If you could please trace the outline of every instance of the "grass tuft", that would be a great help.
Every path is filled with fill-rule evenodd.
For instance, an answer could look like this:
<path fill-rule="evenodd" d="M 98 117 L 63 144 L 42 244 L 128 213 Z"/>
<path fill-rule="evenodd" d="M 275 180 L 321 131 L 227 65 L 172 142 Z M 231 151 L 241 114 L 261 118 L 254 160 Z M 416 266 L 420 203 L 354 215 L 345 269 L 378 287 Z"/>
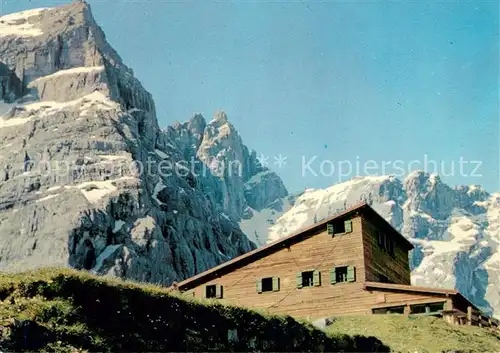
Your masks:
<path fill-rule="evenodd" d="M 343 334 L 351 335 L 374 336 L 378 338 L 386 345 L 390 346 L 394 352 L 468 352 L 500 352 L 500 332 L 473 326 L 460 326 L 448 324 L 440 318 L 428 317 L 409 318 L 403 315 L 391 314 L 393 315 L 351 316 L 335 318 L 333 324 L 325 330 L 332 335 Z"/>

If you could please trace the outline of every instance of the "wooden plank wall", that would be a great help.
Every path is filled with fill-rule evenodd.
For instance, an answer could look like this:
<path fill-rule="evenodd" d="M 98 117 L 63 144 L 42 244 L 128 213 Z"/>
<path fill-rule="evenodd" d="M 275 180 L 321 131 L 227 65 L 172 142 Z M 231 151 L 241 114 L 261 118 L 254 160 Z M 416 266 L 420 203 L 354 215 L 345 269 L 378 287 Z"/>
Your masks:
<path fill-rule="evenodd" d="M 400 242 L 395 242 L 394 252 L 395 256 L 393 257 L 386 252 L 379 248 L 375 230 L 377 229 L 376 225 L 364 217 L 362 220 L 363 244 L 365 261 L 366 281 L 379 282 L 379 275 L 385 275 L 392 283 L 410 285 L 410 270 L 408 256 L 408 251 L 402 247 Z"/>

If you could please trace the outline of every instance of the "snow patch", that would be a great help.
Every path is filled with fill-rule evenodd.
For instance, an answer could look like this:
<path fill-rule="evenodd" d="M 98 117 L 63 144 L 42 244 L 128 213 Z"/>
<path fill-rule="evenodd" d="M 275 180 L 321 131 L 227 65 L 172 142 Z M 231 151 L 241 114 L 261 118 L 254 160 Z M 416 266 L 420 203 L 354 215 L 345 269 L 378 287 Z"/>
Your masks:
<path fill-rule="evenodd" d="M 122 247 L 122 245 L 110 245 L 105 248 L 97 258 L 96 260 L 96 264 L 92 270 L 91 271 L 91 272 L 96 273 L 101 270 L 104 264 L 104 261 L 115 253 L 116 250 Z"/>
<path fill-rule="evenodd" d="M 117 188 L 114 183 L 121 180 L 125 180 L 136 179 L 131 177 L 123 177 L 118 179 L 106 181 L 94 181 L 86 182 L 76 185 L 69 186 L 65 186 L 66 189 L 70 189 L 75 188 L 79 189 L 89 202 L 96 203 L 104 197 L 116 191 Z"/>
<path fill-rule="evenodd" d="M 115 233 L 119 231 L 123 226 L 124 224 L 125 226 L 125 222 L 121 220 L 116 220 L 115 223 L 115 225 L 112 232 Z"/>
<path fill-rule="evenodd" d="M 222 257 L 224 258 L 228 258 L 230 257 L 220 251 L 221 250 L 217 249 L 218 254 Z"/>
<path fill-rule="evenodd" d="M 74 100 L 66 102 L 42 101 L 26 104 L 8 104 L 0 102 L 0 123 L 0 128 L 15 126 L 24 124 L 32 120 L 34 117 L 16 117 L 5 119 L 4 115 L 12 108 L 16 108 L 30 112 L 37 112 L 39 116 L 46 116 L 71 107 L 80 106 L 81 110 L 80 114 L 84 114 L 89 108 L 95 107 L 102 111 L 116 110 L 120 110 L 120 105 L 109 98 L 101 92 L 95 91 L 95 92 Z"/>
<path fill-rule="evenodd" d="M 248 207 L 248 211 L 254 215 L 250 218 L 241 220 L 239 223 L 240 228 L 246 236 L 258 246 L 262 246 L 277 239 L 268 236 L 269 230 L 277 221 L 281 216 L 292 208 L 292 203 L 288 197 L 283 199 L 283 212 L 277 211 L 271 208 L 267 208 L 260 211 L 260 212 Z M 223 216 L 228 217 L 224 213 Z M 305 220 L 301 219 L 302 223 Z"/>
<path fill-rule="evenodd" d="M 0 117 L 1 117 L 7 113 L 8 113 L 11 108 L 15 107 L 15 104 L 9 103 L 4 102 L 6 101 L 0 100 Z"/>
<path fill-rule="evenodd" d="M 46 201 L 57 197 L 59 195 L 57 194 L 53 195 L 49 195 L 43 198 L 36 200 L 36 203 L 38 203 Z"/>
<path fill-rule="evenodd" d="M 134 108 L 130 109 L 126 112 L 129 114 L 132 114 L 136 112 L 139 112 L 144 111 L 142 109 Z"/>
<path fill-rule="evenodd" d="M 484 268 L 494 270 L 498 273 L 498 277 L 500 278 L 500 203 L 497 202 L 497 197 L 499 197 L 500 193 L 495 193 L 489 200 L 489 206 L 486 214 L 488 225 L 485 232 L 490 238 L 493 247 L 496 251 L 484 264 Z"/>
<path fill-rule="evenodd" d="M 250 184 L 259 183 L 261 182 L 263 178 L 270 174 L 273 174 L 273 172 L 269 170 L 265 171 L 263 171 L 256 174 L 249 179 L 246 184 Z"/>
<path fill-rule="evenodd" d="M 25 37 L 38 36 L 43 34 L 43 31 L 28 22 L 28 18 L 39 15 L 49 8 L 40 8 L 38 9 L 29 10 L 11 14 L 0 17 L 0 37 L 11 36 Z"/>
<path fill-rule="evenodd" d="M 156 154 L 161 158 L 163 159 L 167 159 L 170 157 L 167 154 L 162 151 L 158 149 L 155 149 Z"/>
<path fill-rule="evenodd" d="M 35 84 L 39 82 L 45 80 L 49 80 L 58 77 L 66 75 L 73 75 L 85 73 L 97 73 L 104 72 L 105 68 L 104 66 L 94 66 L 92 67 L 78 67 L 64 70 L 60 70 L 50 75 L 40 77 L 29 84 L 28 87 L 30 87 Z"/>
<path fill-rule="evenodd" d="M 116 160 L 124 160 L 129 158 L 127 156 L 111 155 L 99 155 L 100 158 L 113 161 Z"/>
<path fill-rule="evenodd" d="M 374 198 L 378 196 L 377 191 L 382 184 L 386 182 L 392 182 L 396 180 L 395 176 L 390 175 L 388 176 L 379 176 L 355 177 L 348 181 L 339 184 L 335 184 L 325 189 L 310 189 L 303 193 L 296 201 L 294 206 L 284 215 L 277 220 L 276 224 L 269 228 L 268 242 L 277 240 L 290 234 L 298 230 L 330 217 L 350 207 L 352 207 L 364 201 L 368 202 L 371 195 Z M 392 208 L 392 203 L 386 204 L 376 204 L 376 210 L 380 213 L 389 213 Z"/>
<path fill-rule="evenodd" d="M 0 118 L 0 128 L 4 128 L 21 125 L 25 124 L 33 119 L 29 118 L 15 118 L 5 119 L 1 117 Z"/>
<path fill-rule="evenodd" d="M 413 179 L 421 175 L 425 173 L 421 170 L 414 170 L 406 175 L 405 181 L 408 180 Z"/>
<path fill-rule="evenodd" d="M 50 113 L 70 107 L 81 105 L 82 110 L 88 109 L 96 105 L 100 110 L 119 110 L 120 106 L 118 103 L 113 101 L 101 92 L 97 91 L 74 100 L 66 102 L 44 101 L 28 104 L 21 107 L 29 111 L 37 111 L 41 110 L 46 114 Z"/>
<path fill-rule="evenodd" d="M 183 165 L 179 162 L 176 162 L 176 166 L 179 170 L 188 171 L 188 172 L 190 171 L 189 168 Z"/>
<path fill-rule="evenodd" d="M 163 182 L 160 178 L 160 180 L 155 186 L 154 191 L 153 189 L 153 194 L 152 198 L 159 204 L 162 205 L 163 203 L 157 197 L 160 192 L 166 187 L 163 183 Z"/>

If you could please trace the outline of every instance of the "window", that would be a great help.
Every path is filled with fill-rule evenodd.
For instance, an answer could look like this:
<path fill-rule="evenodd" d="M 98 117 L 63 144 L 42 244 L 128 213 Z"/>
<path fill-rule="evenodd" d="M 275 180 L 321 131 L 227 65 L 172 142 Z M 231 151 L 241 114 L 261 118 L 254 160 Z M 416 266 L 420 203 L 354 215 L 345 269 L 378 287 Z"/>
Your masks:
<path fill-rule="evenodd" d="M 279 277 L 269 277 L 265 278 L 259 279 L 256 282 L 256 288 L 258 293 L 275 291 L 279 291 L 280 287 L 280 281 Z"/>
<path fill-rule="evenodd" d="M 442 303 L 434 303 L 428 304 L 430 312 L 437 312 L 443 310 L 444 310 L 444 302 L 440 302 Z"/>
<path fill-rule="evenodd" d="M 335 234 L 344 233 L 345 231 L 345 224 L 342 222 L 338 222 L 334 223 L 334 230 Z"/>
<path fill-rule="evenodd" d="M 353 266 L 342 266 L 340 267 L 336 267 L 331 270 L 330 275 L 330 283 L 333 284 L 345 282 L 354 282 L 355 280 L 355 267 Z"/>
<path fill-rule="evenodd" d="M 375 237 L 377 241 L 378 247 L 389 254 L 390 255 L 394 257 L 394 242 L 387 234 L 383 233 L 376 229 L 375 233 Z"/>
<path fill-rule="evenodd" d="M 347 282 L 347 266 L 343 266 L 345 267 L 340 267 L 336 268 L 336 282 Z"/>
<path fill-rule="evenodd" d="M 376 309 L 372 309 L 372 314 L 385 314 L 387 313 L 387 309 L 385 308 L 378 308 Z"/>
<path fill-rule="evenodd" d="M 223 286 L 213 284 L 215 285 L 207 285 L 206 287 L 205 294 L 205 298 L 210 299 L 210 298 L 214 298 L 221 299 L 223 296 Z"/>
<path fill-rule="evenodd" d="M 425 313 L 426 311 L 426 305 L 413 305 L 409 308 L 411 308 L 410 313 L 413 314 L 418 314 Z"/>
<path fill-rule="evenodd" d="M 206 298 L 215 298 L 216 296 L 216 285 L 207 285 L 206 288 Z"/>
<path fill-rule="evenodd" d="M 302 272 L 302 287 L 306 287 L 313 286 L 313 280 L 314 274 L 313 276 L 313 271 Z"/>
<path fill-rule="evenodd" d="M 262 292 L 268 292 L 273 290 L 273 279 L 270 277 L 266 278 L 263 278 L 262 281 Z"/>
<path fill-rule="evenodd" d="M 372 309 L 372 313 L 375 314 L 403 314 L 404 312 L 404 306 L 394 306 L 396 307 L 392 307 L 380 308 Z"/>
<path fill-rule="evenodd" d="M 350 220 L 347 220 L 343 221 L 336 221 L 332 223 L 327 224 L 327 230 L 328 234 L 332 235 L 352 232 L 352 221 Z"/>
<path fill-rule="evenodd" d="M 396 307 L 391 307 L 387 309 L 387 313 L 390 314 L 403 314 L 404 312 L 404 306 L 400 306 Z"/>
<path fill-rule="evenodd" d="M 444 302 L 440 302 L 442 303 L 434 303 L 426 304 L 412 305 L 411 308 L 411 312 L 412 314 L 435 313 L 444 309 Z"/>
<path fill-rule="evenodd" d="M 316 270 L 314 271 L 308 271 L 297 273 L 297 288 L 319 286 L 321 285 L 321 276 L 320 271 Z"/>
<path fill-rule="evenodd" d="M 438 312 L 444 309 L 444 302 L 439 302 L 441 303 L 436 303 L 422 304 L 412 305 L 410 308 L 410 313 L 413 314 L 430 314 Z"/>

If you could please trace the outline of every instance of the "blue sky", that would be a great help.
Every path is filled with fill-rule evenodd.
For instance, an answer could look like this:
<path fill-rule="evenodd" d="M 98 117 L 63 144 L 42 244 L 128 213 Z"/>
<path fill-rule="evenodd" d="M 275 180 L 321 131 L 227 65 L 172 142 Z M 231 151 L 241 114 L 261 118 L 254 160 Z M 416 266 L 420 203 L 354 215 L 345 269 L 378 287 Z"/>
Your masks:
<path fill-rule="evenodd" d="M 499 6 L 497 2 L 363 2 L 307 2 L 291 1 L 211 2 L 90 0 L 95 17 L 105 31 L 110 42 L 155 98 L 160 125 L 187 120 L 197 111 L 209 118 L 216 109 L 224 109 L 248 146 L 269 157 L 270 167 L 279 173 L 290 190 L 299 190 L 309 187 L 325 187 L 356 174 L 356 163 L 361 166 L 360 174 L 402 173 L 410 169 L 423 169 L 424 159 L 437 161 L 437 168 L 429 161 L 428 170 L 448 174 L 442 178 L 450 184 L 481 184 L 489 191 L 500 191 L 499 172 Z M 3 0 L 3 13 L 60 4 L 68 1 Z M 354 170 L 343 178 L 338 173 L 338 162 L 349 160 Z M 274 157 L 281 155 L 287 158 L 281 168 L 274 164 Z M 368 159 L 372 169 L 362 170 Z M 316 156 L 308 169 L 302 168 Z"/>

